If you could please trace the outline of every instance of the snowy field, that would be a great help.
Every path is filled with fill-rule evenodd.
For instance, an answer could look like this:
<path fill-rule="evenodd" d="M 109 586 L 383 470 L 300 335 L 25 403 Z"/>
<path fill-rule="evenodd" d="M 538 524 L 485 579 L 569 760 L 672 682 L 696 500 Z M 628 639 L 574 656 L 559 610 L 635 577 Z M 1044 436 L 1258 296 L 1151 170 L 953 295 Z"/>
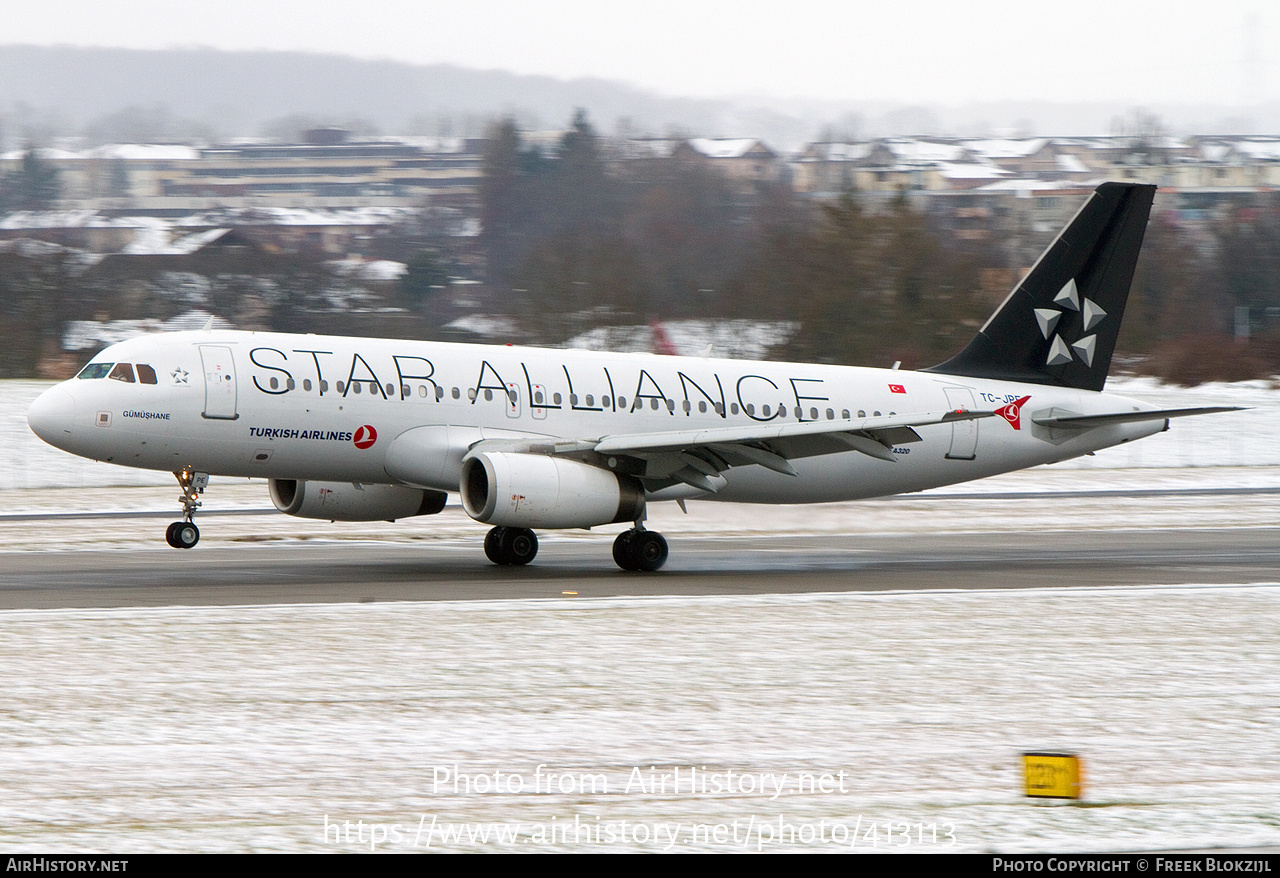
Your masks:
<path fill-rule="evenodd" d="M 0 656 L 7 678 L 0 723 L 0 849 L 29 851 L 223 851 L 426 850 L 695 850 L 818 849 L 1030 852 L 1112 851 L 1280 845 L 1280 656 L 1274 621 L 1280 611 L 1280 586 L 975 592 L 290 606 L 246 608 L 0 612 Z M 1022 751 L 1059 748 L 1083 755 L 1087 774 L 1084 804 L 1033 802 L 1020 796 Z"/>
<path fill-rule="evenodd" d="M 1229 586 L 864 594 L 0 612 L 0 665 L 7 672 L 0 729 L 0 846 L 5 851 L 712 850 L 1106 851 L 1280 846 L 1280 584 L 1245 583 Z M 1251 411 L 1175 421 L 1171 432 L 1090 458 L 895 500 L 769 509 L 693 503 L 686 518 L 671 503 L 655 508 L 655 526 L 676 533 L 841 533 L 1274 525 L 1280 518 L 1280 494 L 1196 495 L 1205 488 L 1280 488 L 1280 392 L 1263 383 L 1178 390 L 1129 379 L 1107 389 L 1171 406 L 1247 404 Z M 80 461 L 42 445 L 25 429 L 24 411 L 44 383 L 0 381 L 0 552 L 65 549 L 50 522 L 3 522 L 5 514 L 90 510 L 177 510 L 172 477 Z M 247 539 L 479 541 L 484 530 L 454 508 L 439 517 L 396 525 L 338 525 L 251 514 L 207 518 L 201 545 Z M 1031 802 L 1020 795 L 1020 752 L 1046 749 L 1076 751 L 1086 760 L 1084 803 Z M 164 520 L 95 520 L 90 548 L 155 546 Z M 263 484 L 215 479 L 205 509 L 256 509 L 269 505 Z M 1184 491 L 1152 499 L 1077 495 L 1114 489 Z M 549 539 L 603 539 L 574 533 Z"/>

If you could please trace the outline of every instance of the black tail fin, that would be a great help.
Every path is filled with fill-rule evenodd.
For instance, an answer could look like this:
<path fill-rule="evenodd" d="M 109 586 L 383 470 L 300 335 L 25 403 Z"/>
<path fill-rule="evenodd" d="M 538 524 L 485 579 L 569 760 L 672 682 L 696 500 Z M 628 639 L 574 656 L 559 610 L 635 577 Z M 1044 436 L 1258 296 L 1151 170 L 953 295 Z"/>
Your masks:
<path fill-rule="evenodd" d="M 1156 188 L 1152 185 L 1104 183 L 1095 192 L 965 349 L 945 363 L 923 370 L 936 373 L 1068 386 L 1100 392 L 1104 386 Z"/>

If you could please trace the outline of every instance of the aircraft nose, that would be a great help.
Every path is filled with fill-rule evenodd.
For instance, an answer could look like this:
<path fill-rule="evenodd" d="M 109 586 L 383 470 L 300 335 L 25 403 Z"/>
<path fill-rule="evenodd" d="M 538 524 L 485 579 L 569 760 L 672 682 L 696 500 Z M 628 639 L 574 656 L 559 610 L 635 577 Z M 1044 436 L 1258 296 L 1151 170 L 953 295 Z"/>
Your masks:
<path fill-rule="evenodd" d="M 56 386 L 44 392 L 30 406 L 27 418 L 30 429 L 44 441 L 56 447 L 61 447 L 71 435 L 74 421 L 75 407 L 74 398 L 64 387 Z"/>

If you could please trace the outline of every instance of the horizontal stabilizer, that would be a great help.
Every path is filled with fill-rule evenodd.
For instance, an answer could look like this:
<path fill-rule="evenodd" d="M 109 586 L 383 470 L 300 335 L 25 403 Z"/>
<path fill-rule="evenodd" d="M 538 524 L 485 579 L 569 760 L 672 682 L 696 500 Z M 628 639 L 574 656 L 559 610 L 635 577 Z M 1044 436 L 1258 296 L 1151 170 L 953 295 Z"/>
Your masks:
<path fill-rule="evenodd" d="M 1123 423 L 1168 419 L 1171 418 L 1245 410 L 1241 407 L 1229 406 L 1220 406 L 1126 412 L 1097 415 L 1052 415 L 1044 417 L 1033 417 L 1032 422 L 1038 425 L 1054 428 L 1089 429 Z"/>

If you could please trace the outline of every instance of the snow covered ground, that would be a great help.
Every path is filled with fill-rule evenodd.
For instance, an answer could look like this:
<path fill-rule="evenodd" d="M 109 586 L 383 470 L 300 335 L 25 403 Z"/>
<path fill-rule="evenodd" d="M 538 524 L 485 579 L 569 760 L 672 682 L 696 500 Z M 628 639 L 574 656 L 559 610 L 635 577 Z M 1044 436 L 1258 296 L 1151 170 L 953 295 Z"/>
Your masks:
<path fill-rule="evenodd" d="M 887 849 L 1022 852 L 1280 846 L 1280 584 L 868 594 L 693 597 L 0 612 L 0 666 L 7 672 L 0 733 L 0 850 L 18 851 L 623 850 Z M 1280 494 L 1196 495 L 1205 488 L 1280 488 L 1280 393 L 1264 383 L 1178 390 L 1132 379 L 1108 388 L 1168 405 L 1249 404 L 1251 411 L 1175 421 L 1171 432 L 1094 457 L 906 498 L 819 507 L 747 508 L 709 503 L 655 507 L 657 526 L 675 533 L 879 532 L 1271 525 L 1280 519 Z M 171 477 L 80 461 L 44 446 L 26 431 L 23 414 L 42 382 L 0 382 L 0 515 L 96 509 L 177 510 Z M 242 539 L 477 540 L 484 530 L 454 508 L 437 517 L 392 525 L 334 525 L 259 514 L 210 518 L 201 543 Z M 1033 802 L 1020 796 L 1020 752 L 1046 749 L 1076 751 L 1086 760 L 1084 803 Z M 163 520 L 95 522 L 95 548 L 154 545 Z M 51 522 L 0 522 L 0 551 L 63 549 Z M 263 484 L 215 479 L 205 509 L 267 507 Z M 1182 490 L 1155 498 L 1079 496 L 1078 491 Z M 1074 492 L 1069 517 L 1052 492 Z"/>
<path fill-rule="evenodd" d="M 509 850 L 749 850 L 779 848 L 935 851 L 1111 851 L 1280 845 L 1280 645 L 1275 632 L 1280 586 L 1234 586 L 1018 591 L 247 607 L 0 612 L 0 660 L 7 678 L 0 734 L 0 849 L 138 851 Z M 1021 752 L 1045 749 L 1075 751 L 1086 761 L 1086 798 L 1081 804 L 1030 801 L 1021 796 Z"/>

